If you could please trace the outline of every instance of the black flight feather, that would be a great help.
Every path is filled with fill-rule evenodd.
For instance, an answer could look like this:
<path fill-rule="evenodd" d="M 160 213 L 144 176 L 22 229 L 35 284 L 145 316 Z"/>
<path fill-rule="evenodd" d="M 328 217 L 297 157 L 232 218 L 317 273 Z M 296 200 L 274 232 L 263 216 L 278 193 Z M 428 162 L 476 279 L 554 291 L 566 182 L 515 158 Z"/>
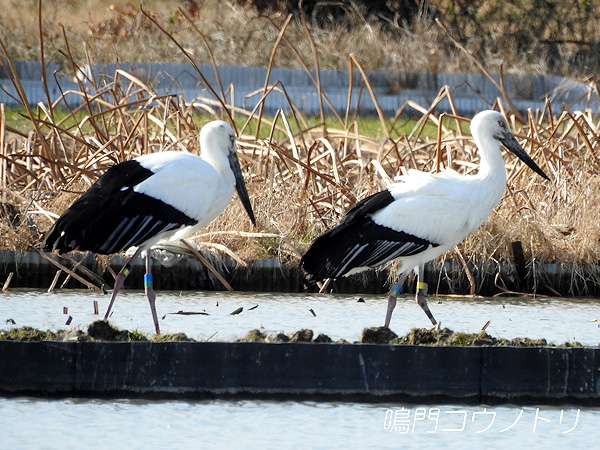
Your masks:
<path fill-rule="evenodd" d="M 419 253 L 430 247 L 440 245 L 413 235 L 377 224 L 372 219 L 372 215 L 393 202 L 394 198 L 388 189 L 367 197 L 358 202 L 348 209 L 338 225 L 324 233 L 316 239 L 301 260 L 301 266 L 312 280 L 322 280 L 328 278 L 335 278 L 343 276 L 353 269 L 359 267 L 376 267 L 394 259 Z"/>

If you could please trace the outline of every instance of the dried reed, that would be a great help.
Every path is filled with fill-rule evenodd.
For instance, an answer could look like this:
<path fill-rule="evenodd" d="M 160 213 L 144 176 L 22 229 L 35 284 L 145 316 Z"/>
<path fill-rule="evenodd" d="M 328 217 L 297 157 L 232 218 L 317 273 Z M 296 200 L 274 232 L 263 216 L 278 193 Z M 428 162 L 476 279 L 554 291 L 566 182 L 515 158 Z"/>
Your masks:
<path fill-rule="evenodd" d="M 226 246 L 243 258 L 277 257 L 294 262 L 313 238 L 337 222 L 345 209 L 355 201 L 382 188 L 408 167 L 428 171 L 451 169 L 467 175 L 477 170 L 478 156 L 472 140 L 463 132 L 469 120 L 457 115 L 436 115 L 435 108 L 443 98 L 453 103 L 452 94 L 444 87 L 432 105 L 405 104 L 392 119 L 377 111 L 386 139 L 373 139 L 361 132 L 361 123 L 349 107 L 344 111 L 334 111 L 316 77 L 314 84 L 326 113 L 337 118 L 337 125 L 308 126 L 309 121 L 289 99 L 289 113 L 279 112 L 272 118 L 263 117 L 261 104 L 253 112 L 234 107 L 221 88 L 213 91 L 213 98 L 202 98 L 190 104 L 175 96 L 159 96 L 137 77 L 118 69 L 110 79 L 82 81 L 76 94 L 83 100 L 81 106 L 71 106 L 64 95 L 50 104 L 29 108 L 25 96 L 21 97 L 33 129 L 27 134 L 2 125 L 0 139 L 0 179 L 3 183 L 2 200 L 18 205 L 24 215 L 33 218 L 40 230 L 47 230 L 54 219 L 109 166 L 142 154 L 174 149 L 199 153 L 196 136 L 203 123 L 213 119 L 237 117 L 240 121 L 239 152 L 258 223 L 258 230 L 252 229 L 239 202 L 233 201 L 224 213 L 204 231 L 204 237 Z M 519 115 L 505 109 L 502 98 L 491 104 L 509 116 L 514 132 L 530 154 L 551 177 L 552 182 L 544 182 L 511 156 L 507 156 L 508 188 L 504 199 L 486 223 L 456 249 L 467 262 L 511 259 L 510 243 L 520 239 L 530 260 L 576 264 L 595 263 L 599 252 L 600 233 L 599 224 L 600 123 L 590 111 L 554 113 L 548 104 L 542 111 L 531 112 L 522 122 Z M 0 222 L 3 248 L 22 249 L 38 245 L 39 235 L 11 231 L 13 227 L 6 220 Z M 390 132 L 408 106 L 421 113 L 411 132 L 397 137 Z M 371 98 L 377 102 L 357 58 L 350 55 L 350 68 L 358 67 Z M 75 74 L 79 68 L 73 57 L 65 34 L 63 52 Z M 14 85 L 19 86 L 18 74 L 10 70 L 10 56 L 4 51 L 5 71 L 11 74 Z M 264 100 L 276 88 L 285 94 L 285 86 L 274 87 L 267 79 L 262 90 Z M 438 129 L 437 137 L 424 132 L 426 124 Z M 67 118 L 57 119 L 56 110 L 68 110 Z M 216 234 L 221 229 L 240 233 Z M 282 27 L 277 43 L 286 35 Z M 261 237 L 244 233 L 265 232 Z M 442 258 L 458 256 L 450 252 Z"/>

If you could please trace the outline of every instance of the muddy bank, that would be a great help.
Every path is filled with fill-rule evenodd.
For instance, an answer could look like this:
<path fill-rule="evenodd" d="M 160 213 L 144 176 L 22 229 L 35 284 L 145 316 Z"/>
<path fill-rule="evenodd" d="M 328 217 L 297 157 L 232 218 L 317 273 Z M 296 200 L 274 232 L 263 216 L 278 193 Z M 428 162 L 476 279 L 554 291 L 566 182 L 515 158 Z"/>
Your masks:
<path fill-rule="evenodd" d="M 550 344 L 544 339 L 516 338 L 512 339 L 496 338 L 484 332 L 476 333 L 455 332 L 447 328 L 438 330 L 415 328 L 403 336 L 399 336 L 387 327 L 371 327 L 363 330 L 360 340 L 355 342 L 349 342 L 343 339 L 335 341 L 336 344 L 369 344 L 392 345 L 449 346 L 495 346 L 518 347 L 583 347 L 579 342 L 569 342 L 558 345 Z M 184 333 L 146 336 L 140 332 L 114 328 L 109 322 L 99 320 L 89 325 L 87 331 L 75 330 L 42 331 L 29 327 L 23 327 L 0 331 L 0 340 L 24 342 L 56 341 L 69 342 L 97 341 L 104 342 L 200 342 L 188 337 Z M 254 328 L 236 342 L 291 343 L 335 343 L 330 337 L 323 333 L 316 336 L 312 329 L 301 329 L 287 334 L 279 332 L 267 333 Z"/>

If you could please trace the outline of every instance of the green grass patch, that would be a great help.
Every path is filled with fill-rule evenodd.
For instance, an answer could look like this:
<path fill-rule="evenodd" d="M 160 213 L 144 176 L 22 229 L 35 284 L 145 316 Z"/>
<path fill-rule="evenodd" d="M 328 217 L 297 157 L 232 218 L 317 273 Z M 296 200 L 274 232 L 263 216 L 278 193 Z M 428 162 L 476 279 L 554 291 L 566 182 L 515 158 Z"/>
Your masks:
<path fill-rule="evenodd" d="M 351 136 L 358 135 L 362 137 L 380 140 L 387 137 L 380 119 L 374 116 L 366 116 L 358 117 L 347 127 L 336 118 L 328 115 L 325 119 L 325 124 L 328 130 L 347 132 Z M 86 117 L 90 116 L 86 109 L 73 113 L 65 108 L 57 108 L 53 110 L 55 124 L 60 124 L 60 128 L 73 132 L 78 129 L 79 133 L 94 133 L 94 128 Z M 22 133 L 27 133 L 35 128 L 24 107 L 5 107 L 6 126 Z M 272 124 L 275 116 L 264 116 L 258 136 L 262 140 L 271 137 L 277 142 L 286 140 L 289 136 L 283 120 L 279 116 L 274 132 Z M 322 120 L 317 116 L 304 117 L 297 121 L 291 113 L 286 116 L 292 134 L 296 136 L 308 129 L 322 131 Z M 391 137 L 395 139 L 414 132 L 418 124 L 417 119 L 406 116 L 402 116 L 393 123 L 387 120 L 387 125 L 390 131 Z M 420 134 L 423 137 L 435 138 L 437 134 L 437 127 L 429 121 Z M 214 119 L 196 112 L 191 119 L 199 128 Z M 248 123 L 243 134 L 250 135 L 255 135 L 258 122 L 256 117 Z M 241 130 L 247 122 L 247 118 L 236 114 L 235 121 L 237 129 Z M 34 109 L 34 114 L 40 121 L 48 121 L 45 113 Z M 106 124 L 97 116 L 92 119 L 100 124 L 103 129 Z M 456 129 L 455 122 L 448 121 L 445 125 L 452 129 Z M 41 124 L 42 131 L 50 131 L 50 126 Z"/>

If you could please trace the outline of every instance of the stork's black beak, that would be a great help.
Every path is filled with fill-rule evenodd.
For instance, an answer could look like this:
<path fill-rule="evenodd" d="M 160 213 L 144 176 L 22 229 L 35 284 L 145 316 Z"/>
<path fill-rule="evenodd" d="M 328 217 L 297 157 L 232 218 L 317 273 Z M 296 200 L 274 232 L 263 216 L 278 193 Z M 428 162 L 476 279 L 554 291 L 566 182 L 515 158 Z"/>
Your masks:
<path fill-rule="evenodd" d="M 531 158 L 525 151 L 513 135 L 509 132 L 508 132 L 501 136 L 499 140 L 505 147 L 516 155 L 520 159 L 529 167 L 534 171 L 545 179 L 549 180 L 548 176 L 541 169 Z"/>
<path fill-rule="evenodd" d="M 228 157 L 231 169 L 235 177 L 235 184 L 236 190 L 241 201 L 253 225 L 256 225 L 256 223 L 249 197 L 245 183 L 242 173 L 239 161 L 237 154 L 235 150 L 230 153 Z"/>

